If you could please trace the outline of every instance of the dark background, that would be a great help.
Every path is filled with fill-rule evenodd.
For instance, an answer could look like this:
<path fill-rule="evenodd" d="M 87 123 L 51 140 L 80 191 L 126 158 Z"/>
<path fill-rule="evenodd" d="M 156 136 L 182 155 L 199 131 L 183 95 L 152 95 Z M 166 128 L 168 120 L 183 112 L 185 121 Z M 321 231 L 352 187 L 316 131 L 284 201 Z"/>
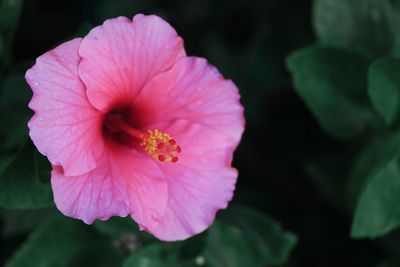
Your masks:
<path fill-rule="evenodd" d="M 35 58 L 63 41 L 82 34 L 92 27 L 102 23 L 105 19 L 123 15 L 131 18 L 135 13 L 156 14 L 167 20 L 184 39 L 188 54 L 206 58 L 222 72 L 225 77 L 233 80 L 239 87 L 246 112 L 247 125 L 243 139 L 235 155 L 235 167 L 239 169 L 240 174 L 234 202 L 254 206 L 279 221 L 284 228 L 298 234 L 299 240 L 287 266 L 375 266 L 386 257 L 378 244 L 367 241 L 355 241 L 349 238 L 351 217 L 334 205 L 306 172 L 307 163 L 328 153 L 349 149 L 347 144 L 328 137 L 320 128 L 313 117 L 293 90 L 290 76 L 285 67 L 285 57 L 292 51 L 315 41 L 311 22 L 312 0 L 193 0 L 170 1 L 160 0 L 68 0 L 57 1 L 45 0 L 26 0 L 23 5 L 21 17 L 13 45 L 13 62 L 32 62 Z M 5 260 L 26 236 L 1 241 L 0 252 L 0 264 Z"/>

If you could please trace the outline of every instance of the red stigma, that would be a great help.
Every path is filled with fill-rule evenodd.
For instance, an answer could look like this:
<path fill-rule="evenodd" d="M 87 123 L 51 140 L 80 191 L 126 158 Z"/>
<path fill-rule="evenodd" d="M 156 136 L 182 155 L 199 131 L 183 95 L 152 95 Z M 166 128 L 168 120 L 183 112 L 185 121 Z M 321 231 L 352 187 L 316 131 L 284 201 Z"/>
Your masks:
<path fill-rule="evenodd" d="M 142 136 L 142 141 L 141 145 L 144 149 L 152 158 L 161 162 L 173 162 L 173 163 L 177 162 L 179 158 L 177 156 L 178 153 L 181 153 L 182 149 L 177 143 L 175 139 L 171 138 L 171 136 L 166 133 L 161 132 L 157 130 L 148 130 L 148 136 Z"/>
<path fill-rule="evenodd" d="M 164 148 L 164 143 L 158 143 L 157 148 L 158 150 L 159 148 L 159 150 Z"/>
<path fill-rule="evenodd" d="M 170 145 L 175 145 L 176 143 L 177 142 L 173 139 L 170 139 L 169 142 Z"/>

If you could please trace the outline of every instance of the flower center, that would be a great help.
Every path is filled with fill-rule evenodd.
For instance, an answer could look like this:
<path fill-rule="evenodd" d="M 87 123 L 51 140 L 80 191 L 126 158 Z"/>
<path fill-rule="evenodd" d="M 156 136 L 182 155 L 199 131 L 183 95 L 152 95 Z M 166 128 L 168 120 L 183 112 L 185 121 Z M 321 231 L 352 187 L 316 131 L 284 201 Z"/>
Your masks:
<path fill-rule="evenodd" d="M 145 133 L 134 128 L 124 120 L 123 114 L 116 112 L 111 112 L 106 115 L 104 124 L 104 128 L 107 135 L 111 137 L 114 141 L 125 144 L 131 144 L 133 139 L 137 143 L 155 160 L 162 162 L 172 162 L 174 163 L 178 161 L 178 154 L 181 153 L 181 148 L 173 138 L 168 134 L 155 129 L 150 129 Z"/>
<path fill-rule="evenodd" d="M 166 133 L 156 130 L 148 130 L 148 136 L 142 138 L 143 141 L 140 144 L 148 154 L 152 156 L 154 160 L 155 159 L 164 162 L 177 162 L 178 158 L 177 154 L 181 152 L 181 148 L 171 136 Z"/>

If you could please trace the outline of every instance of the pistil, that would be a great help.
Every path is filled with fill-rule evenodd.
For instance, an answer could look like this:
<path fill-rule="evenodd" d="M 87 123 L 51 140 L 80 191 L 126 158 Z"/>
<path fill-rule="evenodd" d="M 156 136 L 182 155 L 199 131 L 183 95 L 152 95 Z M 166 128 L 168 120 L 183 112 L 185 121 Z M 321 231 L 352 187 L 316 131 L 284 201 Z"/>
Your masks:
<path fill-rule="evenodd" d="M 124 121 L 121 115 L 117 114 L 108 114 L 105 123 L 106 128 L 112 133 L 122 133 L 126 134 L 139 141 L 139 145 L 155 160 L 162 162 L 171 162 L 175 163 L 179 160 L 178 155 L 182 151 L 181 147 L 177 144 L 175 139 L 168 134 L 160 131 L 156 129 L 149 129 L 146 134 L 134 128 Z"/>

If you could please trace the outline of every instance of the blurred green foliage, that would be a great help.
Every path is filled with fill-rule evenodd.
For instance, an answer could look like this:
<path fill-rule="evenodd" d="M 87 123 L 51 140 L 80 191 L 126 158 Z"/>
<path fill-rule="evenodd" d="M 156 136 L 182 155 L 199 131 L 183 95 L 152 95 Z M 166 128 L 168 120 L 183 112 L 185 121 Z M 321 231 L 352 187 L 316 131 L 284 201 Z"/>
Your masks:
<path fill-rule="evenodd" d="M 206 257 L 210 262 L 210 266 L 214 267 L 259 266 L 279 266 L 284 264 L 288 257 L 293 247 L 297 242 L 297 237 L 291 233 L 285 233 L 277 223 L 265 216 L 261 216 L 258 212 L 248 207 L 233 207 L 227 212 L 222 213 L 222 218 L 223 222 L 216 222 L 213 227 L 209 230 L 208 239 L 208 246 L 205 253 Z"/>
<path fill-rule="evenodd" d="M 235 209 L 239 213 L 241 221 L 248 224 L 253 224 L 253 228 L 247 228 L 243 230 L 227 223 L 218 222 L 207 232 L 189 240 L 172 243 L 164 243 L 156 240 L 148 234 L 139 231 L 134 222 L 129 218 L 112 218 L 109 222 L 96 222 L 95 227 L 85 225 L 81 222 L 57 214 L 53 216 L 48 210 L 47 218 L 31 233 L 29 238 L 11 259 L 6 263 L 6 267 L 39 266 L 47 267 L 54 266 L 130 266 L 138 267 L 145 266 L 196 266 L 201 261 L 200 265 L 214 267 L 219 266 L 242 266 L 246 263 L 252 266 L 265 266 L 265 264 L 283 264 L 297 240 L 292 233 L 284 232 L 276 222 L 255 211 L 250 212 L 251 216 L 242 216 L 249 212 L 242 208 Z M 12 215 L 23 220 L 28 219 L 24 211 L 18 215 L 7 212 L 4 216 L 6 223 Z M 252 231 L 256 233 L 262 233 L 261 237 L 246 235 L 243 231 Z M 246 251 L 250 253 L 246 256 Z M 10 234 L 10 230 L 6 231 Z"/>
<path fill-rule="evenodd" d="M 397 26 L 400 21 L 398 14 L 398 4 L 396 1 L 366 0 L 355 1 L 349 0 L 339 0 L 335 1 L 325 0 L 316 0 L 313 8 L 314 28 L 320 42 L 325 45 L 343 48 L 347 48 L 365 53 L 372 56 L 383 56 L 394 51 L 398 46 L 400 29 Z"/>
<path fill-rule="evenodd" d="M 31 266 L 66 266 L 181 267 L 204 266 L 212 267 L 273 266 L 370 266 L 383 267 L 400 266 L 400 210 L 397 205 L 400 198 L 399 154 L 400 148 L 400 82 L 398 72 L 400 68 L 400 2 L 396 0 L 318 0 L 310 1 L 282 0 L 180 0 L 100 0 L 96 1 L 0 0 L 0 259 L 8 267 Z M 205 57 L 238 85 L 246 112 L 246 133 L 235 157 L 235 166 L 241 171 L 233 204 L 218 215 L 216 223 L 207 231 L 184 242 L 164 243 L 139 230 L 131 218 L 113 218 L 106 222 L 96 221 L 92 227 L 60 215 L 52 200 L 50 182 L 50 166 L 29 140 L 26 123 L 32 115 L 27 106 L 32 93 L 24 80 L 24 73 L 36 57 L 66 40 L 86 34 L 91 28 L 109 18 L 123 15 L 130 17 L 139 12 L 158 14 L 170 22 L 184 39 L 188 54 Z"/>
<path fill-rule="evenodd" d="M 370 180 L 365 187 L 360 197 L 354 218 L 352 233 L 352 236 L 356 238 L 365 237 L 378 237 L 383 235 L 394 229 L 400 225 L 400 209 L 397 204 L 399 200 L 400 194 L 399 163 L 397 158 L 392 159 L 394 160 L 388 162 L 379 172 L 371 177 Z"/>
<path fill-rule="evenodd" d="M 353 151 L 344 151 L 334 156 L 346 158 L 350 165 L 341 175 L 345 177 L 339 187 L 334 192 L 338 199 L 347 194 L 346 201 L 339 201 L 344 211 L 353 217 L 351 238 L 376 238 L 385 236 L 400 225 L 400 210 L 397 205 L 400 195 L 399 153 L 400 149 L 398 123 L 400 85 L 399 81 L 398 44 L 400 37 L 398 25 L 400 18 L 399 2 L 395 1 L 365 0 L 360 1 L 342 0 L 337 1 L 315 0 L 313 9 L 314 27 L 318 39 L 317 44 L 304 48 L 293 53 L 287 58 L 287 65 L 293 76 L 295 88 L 324 130 L 335 138 L 346 139 Z M 323 169 L 318 172 L 311 168 L 310 176 L 318 175 L 317 181 L 325 178 L 330 180 L 339 179 L 329 172 L 325 174 Z M 325 193 L 332 199 L 329 188 Z"/>
<path fill-rule="evenodd" d="M 372 103 L 377 111 L 383 118 L 387 124 L 397 123 L 400 111 L 400 77 L 398 74 L 400 71 L 400 61 L 397 59 L 390 58 L 392 59 L 385 59 L 375 62 L 370 68 L 368 78 L 369 79 L 368 86 L 368 90 Z"/>
<path fill-rule="evenodd" d="M 369 126 L 374 124 L 374 115 L 371 110 L 367 97 L 367 93 L 365 89 L 367 86 L 365 78 L 368 70 L 369 60 L 361 55 L 338 49 L 312 46 L 298 51 L 292 54 L 288 61 L 288 67 L 293 74 L 294 83 L 300 95 L 304 100 L 315 115 L 323 128 L 332 135 L 339 138 L 350 138 L 362 134 Z"/>

